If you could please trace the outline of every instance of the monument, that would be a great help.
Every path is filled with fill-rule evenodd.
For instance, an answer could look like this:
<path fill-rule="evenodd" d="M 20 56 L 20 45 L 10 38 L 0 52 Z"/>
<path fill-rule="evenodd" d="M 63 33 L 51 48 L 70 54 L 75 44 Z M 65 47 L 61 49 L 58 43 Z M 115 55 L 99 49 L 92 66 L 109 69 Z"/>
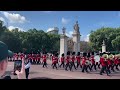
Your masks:
<path fill-rule="evenodd" d="M 60 39 L 60 58 L 63 53 L 64 53 L 65 57 L 67 53 L 67 40 L 68 38 L 65 33 L 66 29 L 67 28 L 63 27 L 62 30 L 63 33 L 61 34 Z"/>
<path fill-rule="evenodd" d="M 73 47 L 73 51 L 77 53 L 78 52 L 80 52 L 80 35 L 78 22 L 77 20 L 76 23 L 74 26 L 74 30 L 72 36 L 73 36 L 73 40 L 74 46 Z"/>
<path fill-rule="evenodd" d="M 63 54 L 64 53 L 66 57 L 67 51 L 71 50 L 69 51 L 74 52 L 77 54 L 79 51 L 80 53 L 80 35 L 78 21 L 76 21 L 76 24 L 74 26 L 74 30 L 72 35 L 73 37 L 72 38 L 68 38 L 65 33 L 66 32 L 66 28 L 64 26 L 62 29 L 62 33 L 60 37 L 60 58 L 62 53 Z M 69 44 L 70 44 L 70 45 L 69 46 Z M 70 46 L 71 46 L 71 47 L 70 48 Z"/>
<path fill-rule="evenodd" d="M 103 39 L 102 49 L 102 53 L 105 52 L 106 52 L 106 48 L 105 41 Z"/>

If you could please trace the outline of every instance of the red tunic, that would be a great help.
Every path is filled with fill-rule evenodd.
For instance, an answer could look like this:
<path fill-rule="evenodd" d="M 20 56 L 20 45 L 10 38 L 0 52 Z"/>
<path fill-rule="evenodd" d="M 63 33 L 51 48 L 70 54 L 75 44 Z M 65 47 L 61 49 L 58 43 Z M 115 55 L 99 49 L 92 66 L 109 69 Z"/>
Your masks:
<path fill-rule="evenodd" d="M 103 59 L 105 58 L 101 58 L 101 65 L 103 66 L 107 66 L 107 64 L 105 60 Z"/>
<path fill-rule="evenodd" d="M 76 56 L 76 58 L 78 62 L 79 64 L 80 62 L 80 56 Z"/>
<path fill-rule="evenodd" d="M 64 62 L 64 57 L 61 57 L 61 62 Z"/>
<path fill-rule="evenodd" d="M 85 65 L 86 59 L 84 56 L 82 59 L 82 65 Z"/>
<path fill-rule="evenodd" d="M 46 55 L 43 55 L 43 62 L 46 62 Z"/>
<path fill-rule="evenodd" d="M 108 65 L 112 65 L 112 63 L 110 59 L 108 59 L 107 62 Z"/>
<path fill-rule="evenodd" d="M 32 56 L 32 60 L 35 60 L 37 58 L 33 57 Z"/>
<path fill-rule="evenodd" d="M 57 58 L 55 57 L 53 57 L 53 64 L 57 63 Z"/>
<path fill-rule="evenodd" d="M 36 57 L 38 58 L 36 59 L 40 61 L 40 57 Z"/>
<path fill-rule="evenodd" d="M 71 59 L 73 63 L 75 60 L 75 56 L 71 56 L 73 57 Z"/>
<path fill-rule="evenodd" d="M 95 64 L 95 61 L 93 56 L 92 55 L 91 60 L 92 64 Z"/>
<path fill-rule="evenodd" d="M 70 57 L 71 56 L 67 56 L 66 59 L 66 63 L 69 63 Z"/>

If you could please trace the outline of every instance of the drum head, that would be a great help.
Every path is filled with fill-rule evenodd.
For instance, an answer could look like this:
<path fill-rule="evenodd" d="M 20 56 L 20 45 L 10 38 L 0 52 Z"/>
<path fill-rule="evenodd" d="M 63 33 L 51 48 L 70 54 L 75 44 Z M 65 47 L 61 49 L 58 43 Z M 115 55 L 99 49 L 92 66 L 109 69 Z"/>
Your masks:
<path fill-rule="evenodd" d="M 97 55 L 94 57 L 95 61 L 95 62 L 99 62 L 100 61 L 100 57 L 101 56 Z"/>

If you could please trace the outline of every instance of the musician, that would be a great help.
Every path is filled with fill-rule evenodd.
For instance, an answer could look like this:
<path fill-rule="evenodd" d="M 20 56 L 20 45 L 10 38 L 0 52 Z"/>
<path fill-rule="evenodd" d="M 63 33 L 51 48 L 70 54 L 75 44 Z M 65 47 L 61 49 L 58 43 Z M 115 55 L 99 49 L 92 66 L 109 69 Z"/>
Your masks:
<path fill-rule="evenodd" d="M 92 54 L 91 59 L 92 66 L 91 64 L 91 69 L 92 71 L 93 66 L 96 71 L 96 66 L 94 56 Z"/>
<path fill-rule="evenodd" d="M 107 56 L 105 54 L 104 56 L 100 58 L 101 63 L 102 67 L 100 73 L 101 76 L 103 72 L 106 71 L 107 76 L 109 76 L 108 72 L 109 74 L 107 67 L 107 60 L 106 62 Z"/>
<path fill-rule="evenodd" d="M 61 68 L 62 64 L 64 69 L 65 64 L 64 61 L 65 61 L 64 52 L 61 56 L 61 60 L 60 58 L 61 62 L 61 63 L 59 67 Z"/>
<path fill-rule="evenodd" d="M 115 67 L 117 68 L 115 69 L 119 71 L 118 67 L 119 63 L 119 60 L 117 54 L 115 57 L 114 64 Z"/>
<path fill-rule="evenodd" d="M 65 70 L 69 71 L 67 70 L 68 66 L 71 72 L 70 60 L 70 52 L 69 51 L 67 52 L 66 61 Z"/>
<path fill-rule="evenodd" d="M 108 69 L 113 71 L 114 72 L 113 64 L 114 64 L 113 60 L 113 56 L 109 55 L 109 57 L 107 61 L 108 65 Z"/>
<path fill-rule="evenodd" d="M 47 59 L 46 52 L 44 52 L 43 55 L 42 59 L 43 57 L 43 69 L 45 65 L 47 69 Z"/>
<path fill-rule="evenodd" d="M 75 63 L 75 52 L 72 53 L 71 62 L 71 71 L 73 66 L 74 66 L 74 67 L 77 71 L 74 61 Z"/>
<path fill-rule="evenodd" d="M 76 57 L 77 63 L 77 69 L 79 65 L 82 69 L 82 66 L 80 62 L 81 57 L 80 56 L 80 52 L 78 52 Z"/>

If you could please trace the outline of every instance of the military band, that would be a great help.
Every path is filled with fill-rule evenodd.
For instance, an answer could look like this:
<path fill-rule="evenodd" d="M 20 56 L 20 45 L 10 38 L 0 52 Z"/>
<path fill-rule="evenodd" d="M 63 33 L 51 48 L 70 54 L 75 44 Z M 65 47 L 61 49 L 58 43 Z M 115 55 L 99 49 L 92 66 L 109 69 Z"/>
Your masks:
<path fill-rule="evenodd" d="M 37 64 L 38 65 L 42 65 L 43 69 L 45 67 L 47 67 L 47 61 L 51 62 L 51 65 L 53 69 L 55 68 L 57 69 L 62 68 L 66 70 L 66 71 L 70 70 L 71 71 L 76 70 L 74 71 L 78 70 L 82 72 L 87 72 L 98 71 L 99 68 L 100 74 L 101 75 L 103 75 L 105 72 L 108 76 L 112 73 L 110 72 L 114 72 L 119 71 L 120 65 L 120 54 L 116 55 L 108 54 L 99 54 L 95 55 L 90 53 L 87 55 L 87 53 L 80 54 L 82 53 L 79 52 L 77 53 L 68 51 L 66 54 L 66 57 L 64 53 L 59 57 L 58 58 L 58 53 L 55 52 L 50 55 L 49 56 L 46 52 L 34 54 L 33 53 L 29 54 L 17 53 L 15 53 L 13 57 L 8 57 L 8 59 L 9 61 L 22 60 L 23 57 L 24 59 L 24 57 L 28 59 L 31 63 L 33 65 Z M 51 59 L 51 60 L 48 59 L 52 58 Z M 48 58 L 49 57 L 51 58 Z"/>

